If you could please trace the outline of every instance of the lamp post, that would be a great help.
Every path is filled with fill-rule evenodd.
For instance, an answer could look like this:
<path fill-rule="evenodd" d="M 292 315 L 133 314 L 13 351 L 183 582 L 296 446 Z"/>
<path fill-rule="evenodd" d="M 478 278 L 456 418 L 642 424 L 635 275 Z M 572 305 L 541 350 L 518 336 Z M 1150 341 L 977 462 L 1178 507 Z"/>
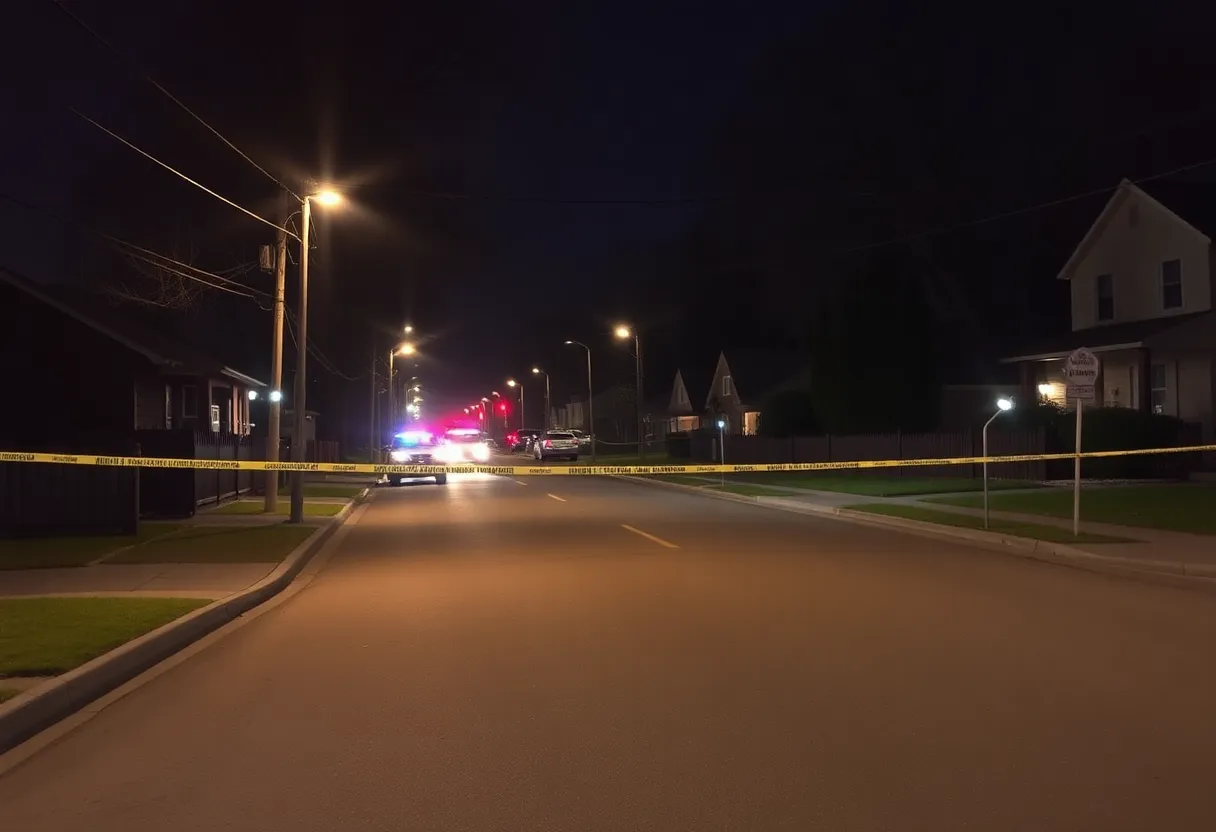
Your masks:
<path fill-rule="evenodd" d="M 593 390 L 591 349 L 585 344 L 576 340 L 566 340 L 565 345 L 576 345 L 581 347 L 586 351 L 588 395 L 587 407 L 588 419 L 588 431 L 590 435 L 593 463 L 596 459 L 596 448 L 595 429 L 593 411 Z"/>
<path fill-rule="evenodd" d="M 984 425 L 982 431 L 982 454 L 984 458 L 983 467 L 983 518 L 985 530 L 989 527 L 989 499 L 988 476 L 988 429 L 992 422 L 1002 414 L 1014 408 L 1014 401 L 1009 398 L 1003 397 L 997 400 L 997 409 Z"/>
<path fill-rule="evenodd" d="M 544 430 L 548 430 L 552 427 L 551 420 L 550 381 L 549 374 L 538 367 L 533 367 L 531 372 L 535 375 L 543 375 L 545 378 L 545 401 Z"/>
<path fill-rule="evenodd" d="M 725 455 L 724 430 L 726 423 L 724 419 L 717 419 L 717 425 L 719 432 L 719 461 L 720 465 L 725 466 Z M 725 473 L 724 469 L 720 472 L 721 476 L 720 481 L 722 487 L 724 488 L 725 483 L 724 479 Z"/>
<path fill-rule="evenodd" d="M 388 366 L 389 422 L 390 430 L 395 430 L 395 393 L 393 379 L 395 368 L 395 356 L 410 356 L 416 354 L 416 347 L 411 343 L 405 342 L 392 349 L 388 353 Z M 410 403 L 407 389 L 406 394 L 406 404 Z M 412 326 L 406 328 L 412 331 Z"/>
<path fill-rule="evenodd" d="M 643 366 L 642 351 L 639 333 L 625 325 L 618 325 L 613 332 L 618 339 L 627 341 L 632 338 L 634 346 L 636 385 L 637 424 L 638 438 L 638 453 L 640 461 L 645 459 L 645 443 L 643 425 Z"/>
<path fill-rule="evenodd" d="M 524 429 L 526 414 L 524 400 L 524 387 L 522 383 L 509 378 L 506 382 L 509 387 L 514 388 L 518 387 L 519 391 L 520 411 L 520 430 Z"/>
<path fill-rule="evenodd" d="M 301 464 L 306 461 L 306 384 L 308 301 L 308 277 L 311 204 L 313 200 L 324 206 L 334 206 L 342 202 L 342 197 L 334 191 L 321 191 L 301 198 L 301 223 L 300 290 L 298 320 L 297 351 L 294 385 L 292 460 Z M 296 470 L 292 475 L 290 523 L 303 523 L 303 470 Z"/>

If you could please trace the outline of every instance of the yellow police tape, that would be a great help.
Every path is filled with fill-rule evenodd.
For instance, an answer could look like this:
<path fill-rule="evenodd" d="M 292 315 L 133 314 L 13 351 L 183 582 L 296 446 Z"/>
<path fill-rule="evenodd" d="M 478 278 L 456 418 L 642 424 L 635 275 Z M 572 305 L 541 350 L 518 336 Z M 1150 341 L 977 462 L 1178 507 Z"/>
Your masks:
<path fill-rule="evenodd" d="M 991 464 L 1075 459 L 1078 454 L 1068 453 L 896 460 L 865 460 L 830 462 L 726 465 L 718 464 L 598 466 L 592 465 L 505 466 L 466 464 L 436 465 L 247 461 L 9 452 L 0 452 L 0 462 L 118 467 L 261 471 L 293 471 L 325 473 L 428 476 L 443 473 L 479 473 L 509 476 L 695 474 L 832 471 L 937 466 L 987 463 Z M 1087 452 L 1080 454 L 1084 459 L 1139 455 L 1184 453 L 1216 451 L 1216 444 L 1181 447 Z"/>

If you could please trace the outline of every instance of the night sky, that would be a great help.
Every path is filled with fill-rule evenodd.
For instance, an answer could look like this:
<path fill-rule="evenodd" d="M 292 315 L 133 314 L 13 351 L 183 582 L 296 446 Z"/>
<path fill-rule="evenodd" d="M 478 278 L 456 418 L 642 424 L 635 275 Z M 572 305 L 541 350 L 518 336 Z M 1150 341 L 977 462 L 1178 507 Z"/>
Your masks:
<path fill-rule="evenodd" d="M 637 322 L 646 334 L 649 395 L 664 393 L 678 364 L 698 361 L 708 374 L 716 349 L 798 339 L 803 314 L 850 263 L 877 256 L 905 258 L 923 271 L 951 353 L 987 358 L 1066 324 L 1066 299 L 1053 277 L 1101 206 L 1105 196 L 1071 197 L 1216 158 L 1216 60 L 1210 47 L 1211 15 L 1166 2 L 1113 11 L 1108 4 L 1025 3 L 1000 11 L 972 4 L 873 2 L 712 2 L 315 4 L 64 0 L 68 7 L 266 169 L 298 191 L 306 178 L 332 182 L 349 194 L 350 205 L 317 218 L 310 331 L 335 372 L 316 366 L 314 400 L 356 434 L 365 419 L 368 364 L 407 320 L 424 335 L 420 373 L 436 400 L 468 401 L 539 364 L 553 373 L 555 399 L 583 390 L 583 355 L 561 344 L 571 337 L 591 344 L 603 381 L 631 379 L 632 360 L 609 336 L 615 321 Z M 196 265 L 219 272 L 249 261 L 275 233 L 156 167 L 70 112 L 75 108 L 258 214 L 275 216 L 277 185 L 212 136 L 48 0 L 19 0 L 7 8 L 0 192 L 40 207 L 36 212 L 0 202 L 0 262 L 41 281 L 98 285 L 121 267 L 92 236 L 47 217 L 49 211 L 165 253 L 192 252 Z M 269 314 L 247 298 L 210 297 L 182 328 L 255 376 L 268 374 Z M 1173 176 L 1206 187 L 1216 166 Z M 270 277 L 255 270 L 239 278 L 265 292 Z M 973 382 L 974 360 L 951 370 Z"/>

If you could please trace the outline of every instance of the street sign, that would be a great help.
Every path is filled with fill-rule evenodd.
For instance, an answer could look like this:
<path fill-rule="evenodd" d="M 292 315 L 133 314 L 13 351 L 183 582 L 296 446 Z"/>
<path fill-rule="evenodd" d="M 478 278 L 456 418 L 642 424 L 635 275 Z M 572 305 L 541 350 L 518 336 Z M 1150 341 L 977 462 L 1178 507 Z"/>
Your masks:
<path fill-rule="evenodd" d="M 1065 361 L 1064 372 L 1067 385 L 1071 387 L 1094 387 L 1097 381 L 1100 365 L 1098 358 L 1086 348 L 1079 348 L 1071 353 Z"/>

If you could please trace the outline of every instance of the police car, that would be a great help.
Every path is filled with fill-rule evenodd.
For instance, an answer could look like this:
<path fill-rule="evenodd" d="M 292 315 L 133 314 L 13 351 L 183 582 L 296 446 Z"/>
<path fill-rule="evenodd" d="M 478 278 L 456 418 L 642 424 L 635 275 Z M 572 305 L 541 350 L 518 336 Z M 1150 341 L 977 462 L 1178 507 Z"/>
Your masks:
<path fill-rule="evenodd" d="M 392 443 L 388 448 L 388 464 L 441 466 L 446 464 L 445 454 L 437 453 L 442 447 L 431 432 L 418 430 L 400 433 L 394 436 Z M 411 480 L 433 479 L 436 485 L 447 485 L 447 473 L 434 474 L 386 474 L 382 481 L 393 486 L 400 486 Z"/>

